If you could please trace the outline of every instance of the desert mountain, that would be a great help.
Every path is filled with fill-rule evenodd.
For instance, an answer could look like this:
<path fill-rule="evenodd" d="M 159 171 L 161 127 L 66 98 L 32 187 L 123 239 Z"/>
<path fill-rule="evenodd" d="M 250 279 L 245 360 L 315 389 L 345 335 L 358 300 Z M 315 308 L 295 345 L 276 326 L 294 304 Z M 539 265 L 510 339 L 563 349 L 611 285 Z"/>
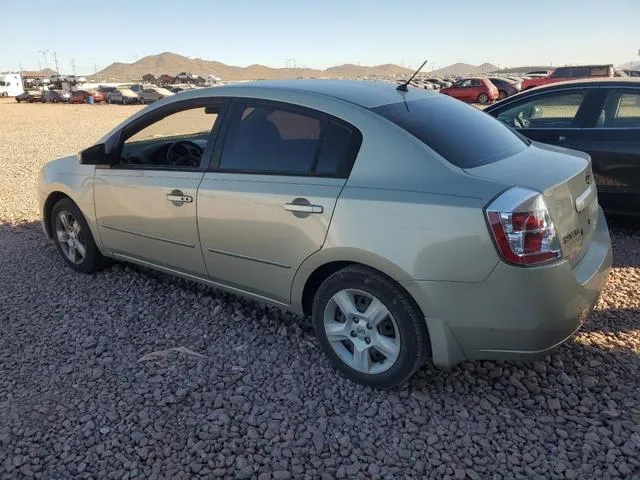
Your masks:
<path fill-rule="evenodd" d="M 483 74 L 497 70 L 497 67 L 489 63 L 484 63 L 481 65 L 476 66 L 464 63 L 457 63 L 429 72 L 429 75 L 438 76 L 448 76 L 452 75 L 456 76 L 461 75 L 476 75 Z"/>
<path fill-rule="evenodd" d="M 247 67 L 230 66 L 220 62 L 204 60 L 199 58 L 190 58 L 170 52 L 163 53 L 144 57 L 133 63 L 114 63 L 97 73 L 97 80 L 102 81 L 127 81 L 141 79 L 143 75 L 150 73 L 156 76 L 163 74 L 175 75 L 181 72 L 189 72 L 195 75 L 215 75 L 225 80 L 245 80 L 308 77 L 350 77 L 397 74 L 404 75 L 412 73 L 410 69 L 390 64 L 375 66 L 362 66 L 346 64 L 322 70 L 307 68 L 274 68 L 262 65 L 251 65 Z M 89 79 L 94 81 L 94 76 L 90 74 Z"/>

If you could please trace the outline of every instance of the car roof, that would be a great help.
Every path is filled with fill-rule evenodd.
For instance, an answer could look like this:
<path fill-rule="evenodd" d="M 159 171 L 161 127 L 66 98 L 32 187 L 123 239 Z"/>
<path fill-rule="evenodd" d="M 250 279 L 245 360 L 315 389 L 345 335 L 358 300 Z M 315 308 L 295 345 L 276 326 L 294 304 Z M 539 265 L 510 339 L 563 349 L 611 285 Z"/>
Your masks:
<path fill-rule="evenodd" d="M 503 106 L 527 97 L 545 92 L 558 90 L 571 89 L 577 86 L 606 87 L 636 87 L 640 88 L 640 77 L 597 77 L 593 78 L 580 79 L 551 83 L 523 91 L 504 100 L 496 103 L 486 108 L 485 111 L 488 112 L 495 110 Z"/>
<path fill-rule="evenodd" d="M 640 79 L 637 77 L 594 77 L 592 78 L 583 78 L 547 84 L 536 88 L 535 91 L 540 91 L 543 89 L 564 88 L 568 88 L 572 86 L 585 84 L 593 86 L 640 86 Z"/>
<path fill-rule="evenodd" d="M 317 79 L 302 79 L 298 80 L 268 80 L 252 82 L 229 84 L 224 86 L 199 89 L 186 92 L 184 98 L 188 95 L 192 97 L 221 96 L 228 96 L 239 95 L 249 97 L 254 96 L 259 98 L 267 91 L 274 91 L 304 93 L 315 96 L 323 96 L 341 100 L 367 108 L 371 108 L 392 103 L 417 99 L 430 95 L 437 95 L 437 93 L 418 88 L 408 88 L 408 92 L 403 93 L 396 90 L 397 84 L 391 83 L 370 81 Z"/>

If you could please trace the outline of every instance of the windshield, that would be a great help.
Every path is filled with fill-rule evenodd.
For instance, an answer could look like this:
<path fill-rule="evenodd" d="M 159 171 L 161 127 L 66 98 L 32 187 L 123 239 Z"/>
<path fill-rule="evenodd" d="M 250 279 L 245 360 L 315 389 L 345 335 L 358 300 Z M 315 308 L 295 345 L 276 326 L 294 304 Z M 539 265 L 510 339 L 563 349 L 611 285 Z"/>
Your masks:
<path fill-rule="evenodd" d="M 401 127 L 419 139 L 451 163 L 461 168 L 470 168 L 491 163 L 516 154 L 526 148 L 528 143 L 500 122 L 489 115 L 475 108 L 442 95 L 408 102 L 400 102 L 377 107 L 371 110 Z"/>

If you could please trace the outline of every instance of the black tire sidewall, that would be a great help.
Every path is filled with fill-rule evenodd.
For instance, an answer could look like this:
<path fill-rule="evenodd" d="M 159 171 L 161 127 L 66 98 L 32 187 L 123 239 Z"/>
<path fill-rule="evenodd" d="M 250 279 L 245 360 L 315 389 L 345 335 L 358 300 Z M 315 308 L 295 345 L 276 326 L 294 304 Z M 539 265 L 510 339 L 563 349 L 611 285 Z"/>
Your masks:
<path fill-rule="evenodd" d="M 409 377 L 424 363 L 429 347 L 425 321 L 420 311 L 411 298 L 394 281 L 379 273 L 363 267 L 347 267 L 326 279 L 316 293 L 313 304 L 312 321 L 317 338 L 323 350 L 334 366 L 349 378 L 359 383 L 378 388 L 392 388 L 402 383 Z M 347 289 L 358 289 L 373 295 L 383 302 L 395 319 L 399 330 L 401 345 L 398 358 L 391 368 L 379 374 L 366 374 L 358 371 L 345 364 L 334 351 L 327 338 L 324 328 L 324 312 L 327 304 L 335 293 Z"/>
<path fill-rule="evenodd" d="M 83 214 L 74 202 L 67 197 L 58 201 L 52 209 L 50 218 L 52 235 L 57 249 L 62 258 L 68 266 L 77 271 L 85 273 L 92 273 L 102 268 L 106 264 L 105 259 L 97 248 L 90 229 Z M 64 253 L 56 237 L 56 223 L 58 216 L 61 211 L 67 211 L 80 223 L 85 240 L 86 255 L 83 261 L 78 264 L 71 262 Z"/>

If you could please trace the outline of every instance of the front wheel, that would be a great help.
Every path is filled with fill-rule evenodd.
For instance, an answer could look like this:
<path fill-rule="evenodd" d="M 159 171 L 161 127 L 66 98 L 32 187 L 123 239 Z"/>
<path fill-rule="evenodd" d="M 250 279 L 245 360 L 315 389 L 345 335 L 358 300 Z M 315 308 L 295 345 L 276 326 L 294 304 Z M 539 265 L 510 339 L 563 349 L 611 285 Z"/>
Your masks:
<path fill-rule="evenodd" d="M 82 213 L 75 203 L 70 198 L 65 198 L 58 201 L 54 206 L 51 213 L 51 230 L 58 250 L 66 263 L 74 270 L 85 273 L 92 273 L 101 269 L 108 265 L 108 261 L 100 252 L 95 243 L 88 225 Z"/>
<path fill-rule="evenodd" d="M 313 326 L 321 346 L 333 365 L 347 377 L 359 383 L 379 388 L 392 388 L 404 382 L 424 363 L 430 351 L 425 320 L 412 298 L 391 279 L 373 270 L 359 266 L 351 266 L 338 271 L 325 280 L 319 288 L 314 298 L 312 317 Z"/>
<path fill-rule="evenodd" d="M 144 98 L 142 97 L 139 98 L 139 102 L 140 104 L 144 104 L 146 103 Z"/>
<path fill-rule="evenodd" d="M 478 103 L 482 104 L 483 105 L 487 104 L 489 101 L 489 97 L 484 93 L 480 93 L 478 97 Z"/>
<path fill-rule="evenodd" d="M 506 91 L 502 90 L 499 90 L 498 99 L 501 100 L 507 97 Z"/>

